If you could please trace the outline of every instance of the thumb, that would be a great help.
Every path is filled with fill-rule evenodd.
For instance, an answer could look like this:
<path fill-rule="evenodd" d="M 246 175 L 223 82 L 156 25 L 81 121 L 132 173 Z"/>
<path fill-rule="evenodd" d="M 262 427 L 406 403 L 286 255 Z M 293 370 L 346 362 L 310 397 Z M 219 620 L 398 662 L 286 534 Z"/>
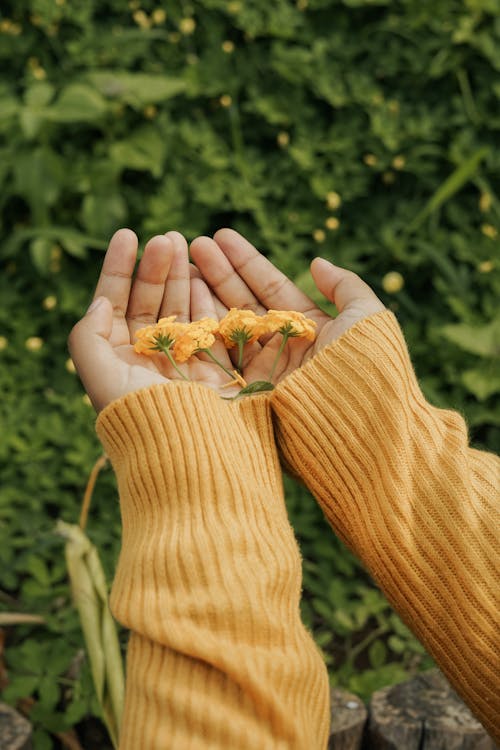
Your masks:
<path fill-rule="evenodd" d="M 372 290 L 359 276 L 351 271 L 339 267 L 322 258 L 315 258 L 311 265 L 311 271 L 314 282 L 321 293 L 330 301 L 334 303 L 340 313 L 347 311 L 355 311 L 359 313 L 359 318 L 384 310 L 385 307 Z"/>
<path fill-rule="evenodd" d="M 98 297 L 92 302 L 85 315 L 73 328 L 68 339 L 68 345 L 71 356 L 81 380 L 95 408 L 99 411 L 112 397 L 113 383 L 116 379 L 117 360 L 110 341 L 113 323 L 113 308 L 111 303 L 106 297 Z"/>

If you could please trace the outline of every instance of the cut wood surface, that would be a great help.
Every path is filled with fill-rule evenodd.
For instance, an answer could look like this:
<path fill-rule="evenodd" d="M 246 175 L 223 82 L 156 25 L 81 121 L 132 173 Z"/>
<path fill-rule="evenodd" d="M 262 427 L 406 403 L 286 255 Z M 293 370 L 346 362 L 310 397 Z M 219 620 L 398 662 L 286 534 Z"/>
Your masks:
<path fill-rule="evenodd" d="M 12 708 L 4 703 L 0 703 L 0 750 L 32 750 L 31 737 L 32 732 L 30 723 L 16 711 Z"/>
<path fill-rule="evenodd" d="M 367 735 L 366 750 L 498 750 L 496 745 L 460 698 L 455 693 L 444 676 L 436 669 L 417 676 L 407 682 L 377 691 L 372 697 L 369 708 L 369 723 Z"/>
<path fill-rule="evenodd" d="M 367 709 L 360 698 L 350 693 L 340 689 L 333 689 L 331 697 L 331 733 L 328 748 L 335 750 L 359 750 L 362 746 L 363 732 L 367 718 Z"/>

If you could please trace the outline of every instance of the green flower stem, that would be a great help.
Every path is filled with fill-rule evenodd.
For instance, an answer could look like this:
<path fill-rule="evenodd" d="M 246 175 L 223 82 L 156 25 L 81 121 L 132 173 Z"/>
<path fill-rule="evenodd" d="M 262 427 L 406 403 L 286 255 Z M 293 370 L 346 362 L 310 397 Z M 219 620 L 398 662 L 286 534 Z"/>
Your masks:
<path fill-rule="evenodd" d="M 244 346 L 246 342 L 244 341 L 240 338 L 238 341 L 238 356 L 237 369 L 240 374 L 241 374 L 243 358 L 244 348 Z"/>
<path fill-rule="evenodd" d="M 172 365 L 177 372 L 185 381 L 190 382 L 190 378 L 187 377 L 180 369 L 176 363 L 171 353 L 169 348 L 163 348 L 162 350 L 166 355 Z"/>
<path fill-rule="evenodd" d="M 283 336 L 278 352 L 273 364 L 268 380 L 272 382 L 273 377 L 279 360 L 283 352 L 288 339 L 290 337 L 290 333 L 287 332 L 282 334 Z"/>
<path fill-rule="evenodd" d="M 201 351 L 207 354 L 217 365 L 221 367 L 228 376 L 233 380 L 235 379 L 234 373 L 228 370 L 213 354 L 209 349 L 205 348 L 206 349 L 202 349 L 198 350 Z"/>

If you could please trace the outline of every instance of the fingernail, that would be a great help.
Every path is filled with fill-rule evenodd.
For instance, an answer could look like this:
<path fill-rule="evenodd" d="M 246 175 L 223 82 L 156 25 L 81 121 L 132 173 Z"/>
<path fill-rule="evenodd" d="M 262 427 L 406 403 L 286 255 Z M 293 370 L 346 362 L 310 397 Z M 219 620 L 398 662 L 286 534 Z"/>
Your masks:
<path fill-rule="evenodd" d="M 93 311 L 102 303 L 104 298 L 102 297 L 98 297 L 91 303 L 87 310 L 87 314 L 92 312 Z"/>

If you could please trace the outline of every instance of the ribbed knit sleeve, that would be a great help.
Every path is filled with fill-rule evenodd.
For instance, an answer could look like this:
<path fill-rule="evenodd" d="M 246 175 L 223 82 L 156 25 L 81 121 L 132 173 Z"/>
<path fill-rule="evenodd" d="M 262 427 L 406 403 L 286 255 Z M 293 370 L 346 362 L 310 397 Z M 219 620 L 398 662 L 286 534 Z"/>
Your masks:
<path fill-rule="evenodd" d="M 268 398 L 264 394 L 229 403 L 202 385 L 179 383 L 140 390 L 110 404 L 99 417 L 96 429 L 116 472 L 120 496 L 123 530 L 122 545 L 110 605 L 116 618 L 131 630 L 127 659 L 126 700 L 120 743 L 120 750 L 289 750 L 325 750 L 329 725 L 328 677 L 321 655 L 300 620 L 301 560 L 284 504 L 280 467 L 275 446 Z"/>
<path fill-rule="evenodd" d="M 391 311 L 384 311 L 355 324 L 344 335 L 283 381 L 271 395 L 278 443 L 286 463 L 301 477 L 316 497 L 334 530 L 362 561 L 398 613 L 430 652 L 455 688 L 494 737 L 500 739 L 500 593 L 499 538 L 500 460 L 495 455 L 469 448 L 466 425 L 460 414 L 430 406 L 419 389 L 400 327 Z"/>

